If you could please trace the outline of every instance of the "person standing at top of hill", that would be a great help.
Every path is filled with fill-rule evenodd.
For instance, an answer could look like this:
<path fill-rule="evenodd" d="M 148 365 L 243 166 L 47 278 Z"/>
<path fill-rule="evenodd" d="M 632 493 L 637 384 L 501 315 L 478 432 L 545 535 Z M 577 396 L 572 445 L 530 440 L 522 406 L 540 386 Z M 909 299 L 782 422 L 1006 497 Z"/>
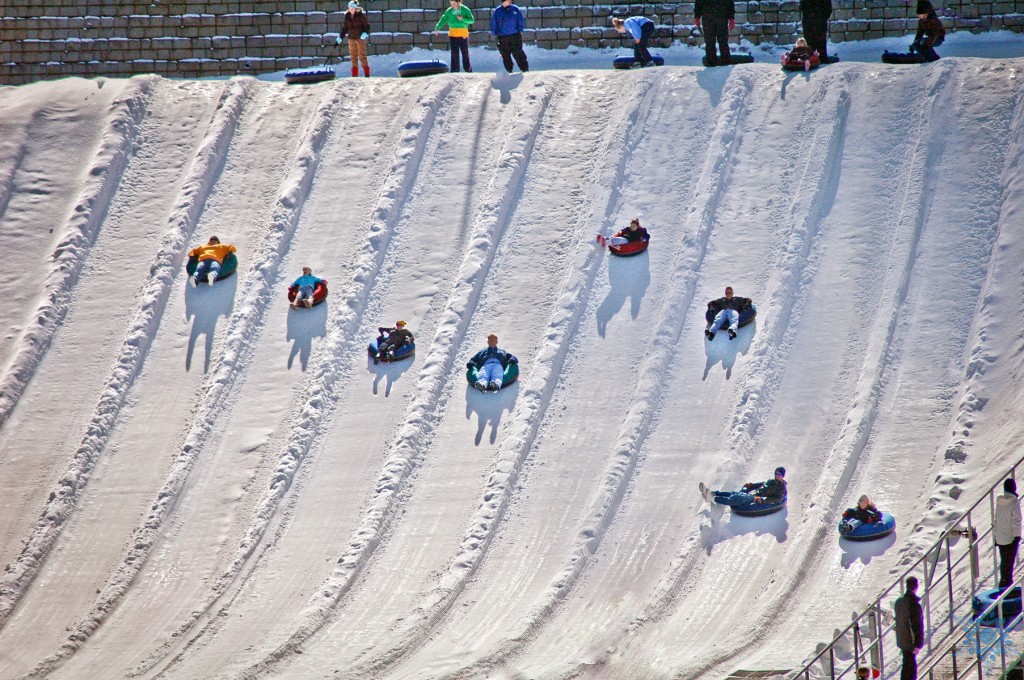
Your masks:
<path fill-rule="evenodd" d="M 827 52 L 828 22 L 833 10 L 831 0 L 800 0 L 799 7 L 801 12 L 803 33 L 810 48 L 817 53 L 822 64 L 830 62 Z"/>
<path fill-rule="evenodd" d="M 370 70 L 367 55 L 367 40 L 369 35 L 370 27 L 367 16 L 356 0 L 348 2 L 348 8 L 344 16 L 342 29 L 338 39 L 339 45 L 342 38 L 347 35 L 352 77 L 357 77 L 359 64 L 361 63 L 365 77 L 370 77 Z"/>
<path fill-rule="evenodd" d="M 927 62 L 935 61 L 940 58 L 934 48 L 942 44 L 945 37 L 945 30 L 942 23 L 929 0 L 918 0 L 916 8 L 916 14 L 918 18 L 918 26 L 914 41 L 911 46 L 911 51 L 919 53 Z"/>
<path fill-rule="evenodd" d="M 634 59 L 641 67 L 654 66 L 653 58 L 648 49 L 649 41 L 653 37 L 655 28 L 654 22 L 644 16 L 632 16 L 625 20 L 618 17 L 612 17 L 613 28 L 621 34 L 627 33 L 634 39 Z"/>
<path fill-rule="evenodd" d="M 435 27 L 435 31 L 442 32 L 442 27 L 447 26 L 448 30 L 451 60 L 450 71 L 455 72 L 460 72 L 460 52 L 462 59 L 461 69 L 468 73 L 472 72 L 470 61 L 468 40 L 469 34 L 469 28 L 475 20 L 470 9 L 462 4 L 461 0 L 450 0 L 450 6 L 444 13 Z"/>
<path fill-rule="evenodd" d="M 705 59 L 709 67 L 720 65 L 727 65 L 731 63 L 731 56 L 729 48 L 729 30 L 735 29 L 735 3 L 731 0 L 696 0 L 694 7 L 695 25 L 703 31 L 705 42 Z M 716 43 L 718 47 L 718 54 L 716 54 Z"/>
<path fill-rule="evenodd" d="M 529 69 L 527 57 L 523 49 L 522 32 L 525 27 L 525 20 L 521 9 L 510 0 L 502 0 L 501 4 L 493 10 L 490 25 L 490 31 L 497 39 L 498 47 L 506 71 L 511 74 L 513 70 L 513 56 L 521 71 L 526 73 Z"/>

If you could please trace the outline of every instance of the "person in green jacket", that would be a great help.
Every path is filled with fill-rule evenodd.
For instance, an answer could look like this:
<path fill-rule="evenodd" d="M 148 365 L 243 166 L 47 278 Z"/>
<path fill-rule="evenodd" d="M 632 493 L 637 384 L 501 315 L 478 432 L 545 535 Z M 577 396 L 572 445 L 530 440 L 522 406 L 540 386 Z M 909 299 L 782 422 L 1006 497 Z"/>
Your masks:
<path fill-rule="evenodd" d="M 435 28 L 435 32 L 443 32 L 441 28 L 447 24 L 448 30 L 451 59 L 450 72 L 460 72 L 460 51 L 463 70 L 468 73 L 472 71 L 469 54 L 469 26 L 475 21 L 470 9 L 462 4 L 461 0 L 450 0 L 450 6 L 441 17 Z"/>

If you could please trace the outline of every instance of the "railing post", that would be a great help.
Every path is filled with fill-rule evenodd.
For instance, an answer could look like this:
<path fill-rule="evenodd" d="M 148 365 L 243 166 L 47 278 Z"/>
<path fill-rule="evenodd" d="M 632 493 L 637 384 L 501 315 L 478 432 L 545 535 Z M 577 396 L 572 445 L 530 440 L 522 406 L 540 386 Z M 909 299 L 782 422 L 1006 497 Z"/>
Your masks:
<path fill-rule="evenodd" d="M 883 619 L 881 607 L 881 598 L 877 598 L 875 603 L 876 615 L 875 626 L 876 624 L 875 634 L 877 654 L 877 667 L 881 675 L 884 676 L 884 666 L 883 629 Z"/>
<path fill-rule="evenodd" d="M 860 632 L 859 621 L 855 620 L 853 627 L 853 637 L 855 661 L 855 678 L 856 676 L 856 669 L 860 667 L 861 663 L 861 651 L 862 643 L 860 637 Z"/>
<path fill-rule="evenodd" d="M 978 674 L 978 680 L 984 680 L 983 673 L 983 663 L 982 661 L 983 657 L 981 649 L 980 636 L 980 625 L 976 620 L 973 626 L 975 635 L 976 647 L 976 655 Z"/>
<path fill-rule="evenodd" d="M 834 647 L 830 645 L 829 650 L 829 667 L 831 680 L 835 680 L 835 660 Z"/>
<path fill-rule="evenodd" d="M 949 629 L 951 636 L 955 631 L 955 625 L 954 621 L 955 617 L 955 606 L 954 589 L 952 575 L 952 568 L 950 534 L 948 531 L 946 537 L 947 567 L 947 587 L 949 599 Z"/>

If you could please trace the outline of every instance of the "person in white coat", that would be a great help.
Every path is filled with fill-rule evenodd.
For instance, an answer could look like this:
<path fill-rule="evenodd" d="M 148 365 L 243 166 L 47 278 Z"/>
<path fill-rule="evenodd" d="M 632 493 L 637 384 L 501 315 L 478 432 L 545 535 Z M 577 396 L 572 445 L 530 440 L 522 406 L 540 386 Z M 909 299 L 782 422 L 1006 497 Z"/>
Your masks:
<path fill-rule="evenodd" d="M 1016 489 L 1016 484 L 1014 478 L 1007 478 L 1003 485 L 1004 493 L 996 497 L 993 519 L 993 535 L 1000 554 L 1000 573 L 999 588 L 1008 588 L 1013 581 L 1013 573 L 1021 535 L 1022 516 Z"/>

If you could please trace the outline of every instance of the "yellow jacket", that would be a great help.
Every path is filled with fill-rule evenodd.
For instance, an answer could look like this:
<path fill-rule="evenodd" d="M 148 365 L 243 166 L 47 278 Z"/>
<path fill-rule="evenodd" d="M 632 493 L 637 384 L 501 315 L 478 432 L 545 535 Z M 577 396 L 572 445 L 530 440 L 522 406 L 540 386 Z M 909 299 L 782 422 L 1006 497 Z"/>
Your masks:
<path fill-rule="evenodd" d="M 222 264 L 224 259 L 229 253 L 236 252 L 235 246 L 227 244 L 205 244 L 195 248 L 189 252 L 189 257 L 195 257 L 200 261 L 213 259 Z"/>

